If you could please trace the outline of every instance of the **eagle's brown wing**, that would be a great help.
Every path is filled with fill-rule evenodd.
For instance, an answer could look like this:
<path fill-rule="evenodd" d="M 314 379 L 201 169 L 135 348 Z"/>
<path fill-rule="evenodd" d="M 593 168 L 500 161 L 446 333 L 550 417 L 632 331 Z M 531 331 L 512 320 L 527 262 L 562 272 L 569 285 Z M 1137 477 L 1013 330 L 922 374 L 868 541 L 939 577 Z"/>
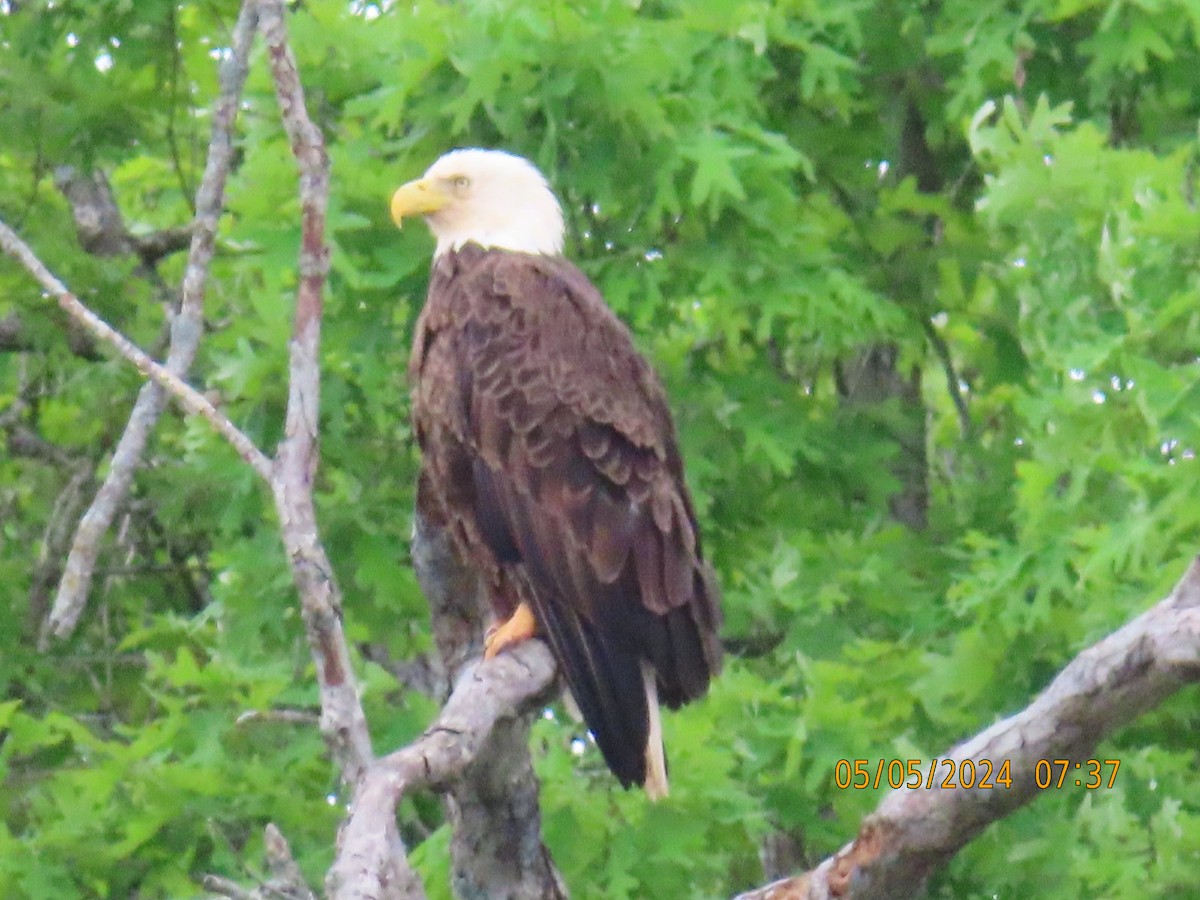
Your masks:
<path fill-rule="evenodd" d="M 704 693 L 720 664 L 718 597 L 710 569 L 705 561 L 664 394 L 652 370 L 636 351 L 628 333 L 583 274 L 565 260 L 506 253 L 483 253 L 469 247 L 457 262 L 455 311 L 446 333 L 456 373 L 454 420 L 470 467 L 470 493 L 478 533 L 498 563 L 524 576 L 534 613 L 559 662 L 568 685 L 611 769 L 625 785 L 644 782 L 649 714 L 642 665 L 644 659 L 654 668 L 659 698 L 673 708 Z"/>

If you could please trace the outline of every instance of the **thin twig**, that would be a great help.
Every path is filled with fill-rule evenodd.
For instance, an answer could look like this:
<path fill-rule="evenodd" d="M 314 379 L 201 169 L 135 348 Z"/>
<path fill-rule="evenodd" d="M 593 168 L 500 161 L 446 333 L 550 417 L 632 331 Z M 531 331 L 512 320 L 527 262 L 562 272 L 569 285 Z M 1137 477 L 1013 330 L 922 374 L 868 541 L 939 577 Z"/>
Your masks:
<path fill-rule="evenodd" d="M 287 709 L 269 709 L 267 710 L 248 710 L 238 715 L 235 721 L 236 726 L 260 723 L 270 723 L 311 726 L 319 723 L 319 714 L 310 711 Z"/>
<path fill-rule="evenodd" d="M 923 329 L 942 366 L 948 389 L 959 419 L 960 431 L 963 438 L 970 438 L 972 431 L 972 424 L 968 407 L 960 386 L 959 378 L 954 366 L 949 347 L 932 322 L 926 317 L 922 319 Z"/>
<path fill-rule="evenodd" d="M 256 900 L 254 893 L 243 888 L 235 882 L 222 876 L 210 874 L 203 877 L 202 884 L 206 890 L 232 900 Z"/>
<path fill-rule="evenodd" d="M 204 289 L 214 248 L 216 230 L 223 205 L 225 185 L 233 157 L 232 132 L 247 69 L 257 15 L 254 0 L 245 0 L 235 27 L 231 53 L 220 69 L 220 93 L 214 108 L 212 137 L 206 168 L 197 196 L 189 257 L 183 281 L 181 307 L 172 324 L 170 347 L 164 369 L 157 375 L 127 352 L 135 348 L 110 328 L 88 328 L 117 347 L 152 379 L 141 391 L 115 451 L 107 477 L 78 527 L 46 628 L 48 633 L 62 639 L 72 634 L 86 604 L 101 541 L 126 498 L 151 433 L 163 410 L 167 390 L 183 399 L 185 407 L 208 418 L 251 464 L 267 478 L 268 462 L 256 448 L 205 400 L 202 406 L 189 407 L 183 391 L 190 391 L 181 379 L 192 366 L 203 330 L 202 311 Z M 38 278 L 64 304 L 65 289 L 48 287 L 45 279 Z"/>

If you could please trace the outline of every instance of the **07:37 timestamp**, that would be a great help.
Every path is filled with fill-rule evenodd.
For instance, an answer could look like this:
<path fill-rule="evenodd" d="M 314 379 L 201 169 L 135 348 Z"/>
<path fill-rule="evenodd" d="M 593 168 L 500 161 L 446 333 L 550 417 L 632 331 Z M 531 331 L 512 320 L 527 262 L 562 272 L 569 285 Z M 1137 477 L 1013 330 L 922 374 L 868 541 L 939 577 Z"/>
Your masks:
<path fill-rule="evenodd" d="M 1115 759 L 1074 761 L 1067 759 L 1038 759 L 1034 769 L 1034 782 L 1038 789 L 1044 790 L 1050 788 L 1061 789 L 1068 781 L 1068 774 L 1074 773 L 1070 780 L 1077 786 L 1092 790 L 1103 787 L 1113 788 L 1121 760 Z M 1111 772 L 1105 779 L 1104 772 L 1106 767 L 1111 767 Z"/>

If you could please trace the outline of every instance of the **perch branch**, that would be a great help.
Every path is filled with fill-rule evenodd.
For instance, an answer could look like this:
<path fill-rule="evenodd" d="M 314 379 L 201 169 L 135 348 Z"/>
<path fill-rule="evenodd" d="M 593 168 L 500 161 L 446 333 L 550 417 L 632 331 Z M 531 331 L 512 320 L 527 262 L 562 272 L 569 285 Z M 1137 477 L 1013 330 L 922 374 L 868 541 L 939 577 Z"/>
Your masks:
<path fill-rule="evenodd" d="M 1196 559 L 1168 597 L 1076 657 L 1027 708 L 940 755 L 938 759 L 983 761 L 1008 762 L 1013 785 L 982 789 L 901 789 L 890 792 L 861 826 L 855 839 L 812 871 L 740 895 L 738 900 L 864 900 L 915 896 L 923 891 L 926 879 L 990 824 L 1036 798 L 1035 767 L 1038 760 L 1066 759 L 1074 763 L 1090 758 L 1099 740 L 1158 705 L 1187 683 L 1200 681 L 1200 559 Z"/>
<path fill-rule="evenodd" d="M 214 108 L 212 136 L 204 175 L 196 197 L 196 213 L 190 231 L 191 246 L 183 280 L 181 306 L 171 325 L 171 337 L 164 372 L 180 386 L 195 357 L 203 330 L 202 310 L 204 290 L 213 253 L 217 226 L 223 205 L 225 185 L 233 157 L 232 133 L 254 36 L 256 9 L 254 0 L 245 0 L 233 32 L 231 53 L 220 70 L 220 92 Z M 150 434 L 161 415 L 168 392 L 179 394 L 135 360 L 135 365 L 152 379 L 142 388 L 115 452 L 106 479 L 79 523 L 46 627 L 46 633 L 61 639 L 71 635 L 85 607 L 102 540 L 127 497 Z M 245 440 L 233 442 L 241 455 L 257 469 L 266 459 Z M 88 329 L 130 356 L 110 334 Z M 46 287 L 62 301 L 65 291 Z"/>
<path fill-rule="evenodd" d="M 366 774 L 355 795 L 352 810 L 341 831 L 336 859 L 326 881 L 329 896 L 338 900 L 354 900 L 423 897 L 419 883 L 402 883 L 391 874 L 391 840 L 396 833 L 395 807 L 404 794 L 423 787 L 445 790 L 475 760 L 498 724 L 517 719 L 544 697 L 554 684 L 556 666 L 546 646 L 540 641 L 530 641 L 489 661 L 466 666 L 451 697 L 434 723 L 412 744 L 378 760 Z"/>
<path fill-rule="evenodd" d="M 444 803 L 451 828 L 451 887 L 456 896 L 465 898 L 498 896 L 544 900 L 565 896 L 565 890 L 542 838 L 538 783 L 529 751 L 529 732 L 533 710 L 526 706 L 523 711 L 505 716 L 492 727 L 461 771 L 444 788 Z M 466 667 L 480 658 L 483 627 L 490 616 L 488 600 L 474 569 L 462 563 L 446 531 L 433 526 L 418 510 L 414 523 L 412 554 L 414 569 L 430 607 L 434 639 L 451 683 L 457 683 Z"/>
<path fill-rule="evenodd" d="M 399 840 L 395 810 L 401 798 L 409 792 L 427 786 L 443 793 L 452 830 L 452 889 L 463 898 L 497 896 L 550 900 L 566 896 L 563 884 L 542 841 L 537 781 L 532 769 L 528 743 L 530 715 L 555 687 L 555 665 L 544 644 L 532 641 L 487 663 L 479 663 L 480 639 L 487 603 L 474 572 L 458 558 L 445 531 L 429 523 L 419 511 L 415 518 L 412 555 L 415 571 L 430 605 L 433 630 L 442 665 L 456 686 L 436 721 L 414 743 L 374 763 L 356 789 L 350 814 L 341 829 L 337 856 L 325 882 L 329 896 L 338 900 L 421 897 L 420 884 L 398 878 L 392 869 Z"/>

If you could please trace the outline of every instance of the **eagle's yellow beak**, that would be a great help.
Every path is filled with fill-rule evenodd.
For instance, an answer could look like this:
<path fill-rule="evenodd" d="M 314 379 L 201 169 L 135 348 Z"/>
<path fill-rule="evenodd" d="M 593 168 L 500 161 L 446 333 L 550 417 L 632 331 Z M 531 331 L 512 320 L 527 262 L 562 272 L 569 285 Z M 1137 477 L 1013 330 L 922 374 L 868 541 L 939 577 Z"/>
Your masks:
<path fill-rule="evenodd" d="M 428 179 L 417 179 L 402 185 L 392 196 L 390 208 L 392 217 L 397 227 L 401 227 L 404 218 L 416 215 L 425 215 L 442 209 L 451 199 L 450 195 L 435 181 Z"/>

